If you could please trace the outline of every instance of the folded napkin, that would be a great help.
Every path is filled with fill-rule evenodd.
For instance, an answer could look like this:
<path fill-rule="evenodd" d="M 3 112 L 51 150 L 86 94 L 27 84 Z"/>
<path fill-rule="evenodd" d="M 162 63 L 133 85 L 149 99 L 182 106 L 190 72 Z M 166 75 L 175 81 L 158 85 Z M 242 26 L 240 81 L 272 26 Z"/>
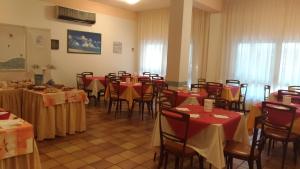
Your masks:
<path fill-rule="evenodd" d="M 190 118 L 200 118 L 200 115 L 198 114 L 190 114 Z"/>
<path fill-rule="evenodd" d="M 184 108 L 176 107 L 176 110 L 181 111 L 191 111 L 187 108 Z"/>
<path fill-rule="evenodd" d="M 191 96 L 199 96 L 199 94 L 193 93 L 191 93 Z"/>
<path fill-rule="evenodd" d="M 227 119 L 230 117 L 223 115 L 214 114 L 213 116 L 216 118 Z"/>

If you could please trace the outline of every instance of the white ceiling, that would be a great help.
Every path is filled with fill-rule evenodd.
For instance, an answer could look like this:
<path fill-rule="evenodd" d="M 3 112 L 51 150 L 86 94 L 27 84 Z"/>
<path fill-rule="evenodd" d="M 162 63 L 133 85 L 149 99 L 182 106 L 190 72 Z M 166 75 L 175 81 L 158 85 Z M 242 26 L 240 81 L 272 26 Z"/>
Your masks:
<path fill-rule="evenodd" d="M 134 11 L 142 11 L 154 9 L 158 9 L 168 7 L 170 3 L 170 0 L 142 0 L 136 4 L 132 5 L 131 5 L 127 3 L 126 4 L 126 0 L 92 0 L 90 1 L 94 1 L 109 5 L 118 7 L 129 10 Z"/>

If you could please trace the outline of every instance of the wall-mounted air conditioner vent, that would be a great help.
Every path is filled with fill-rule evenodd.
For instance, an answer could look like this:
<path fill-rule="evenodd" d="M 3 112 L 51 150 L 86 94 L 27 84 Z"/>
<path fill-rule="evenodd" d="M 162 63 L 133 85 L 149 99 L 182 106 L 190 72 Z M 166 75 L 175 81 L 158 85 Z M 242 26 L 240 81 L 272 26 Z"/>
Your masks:
<path fill-rule="evenodd" d="M 96 15 L 95 13 L 91 13 L 77 10 L 69 8 L 58 6 L 56 6 L 57 14 L 57 18 L 59 19 L 71 21 L 80 22 L 90 24 L 95 24 L 96 22 Z"/>

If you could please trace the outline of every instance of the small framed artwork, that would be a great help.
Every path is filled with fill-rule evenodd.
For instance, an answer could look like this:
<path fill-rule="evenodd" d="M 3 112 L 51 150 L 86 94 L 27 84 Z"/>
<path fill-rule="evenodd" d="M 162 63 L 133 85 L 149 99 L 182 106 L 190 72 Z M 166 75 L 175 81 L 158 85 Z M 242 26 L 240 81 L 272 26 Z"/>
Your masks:
<path fill-rule="evenodd" d="M 113 43 L 113 53 L 116 54 L 122 54 L 122 42 L 116 41 L 114 42 Z"/>
<path fill-rule="evenodd" d="M 96 33 L 80 31 L 72 30 L 68 30 L 67 35 L 68 42 L 67 47 L 67 52 L 69 53 L 73 53 L 92 54 L 101 54 L 101 35 L 100 33 Z"/>
<path fill-rule="evenodd" d="M 53 39 L 51 39 L 51 49 L 56 50 L 60 49 L 59 48 L 59 40 Z"/>

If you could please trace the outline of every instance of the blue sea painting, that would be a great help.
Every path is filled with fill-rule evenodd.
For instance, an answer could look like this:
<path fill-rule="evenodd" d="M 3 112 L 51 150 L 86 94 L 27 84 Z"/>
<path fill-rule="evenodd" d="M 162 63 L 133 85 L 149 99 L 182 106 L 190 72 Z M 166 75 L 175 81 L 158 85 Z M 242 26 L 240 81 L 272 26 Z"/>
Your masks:
<path fill-rule="evenodd" d="M 73 30 L 68 30 L 68 49 L 67 49 L 69 53 L 76 53 L 95 54 L 101 54 L 101 34 L 99 33 L 86 32 Z"/>

